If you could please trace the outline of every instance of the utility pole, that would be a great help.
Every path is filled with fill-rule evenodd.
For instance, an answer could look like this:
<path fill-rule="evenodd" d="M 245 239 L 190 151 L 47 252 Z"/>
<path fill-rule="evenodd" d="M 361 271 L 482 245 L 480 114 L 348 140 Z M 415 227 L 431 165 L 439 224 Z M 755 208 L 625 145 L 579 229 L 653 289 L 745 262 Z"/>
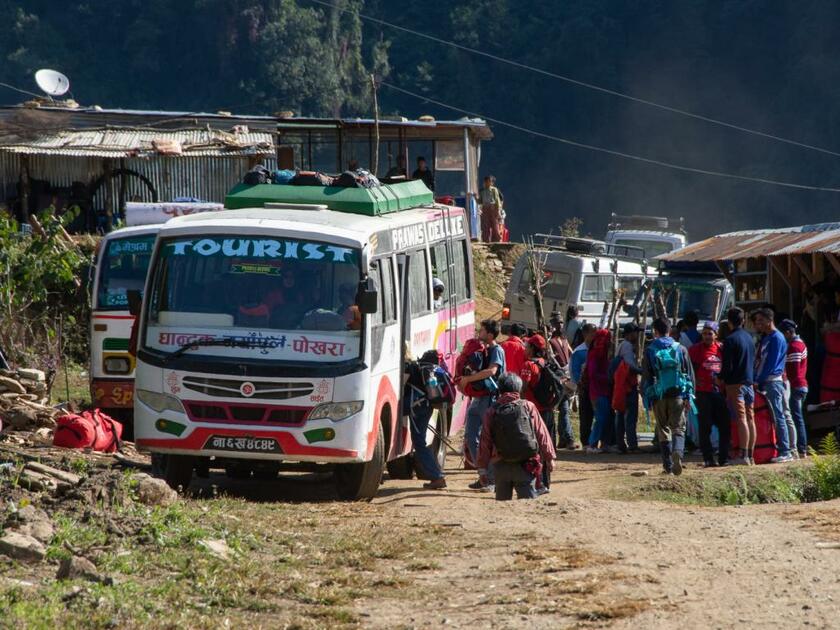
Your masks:
<path fill-rule="evenodd" d="M 376 82 L 374 74 L 371 73 L 370 78 L 371 82 L 374 108 L 375 131 L 374 142 L 373 161 L 371 171 L 375 177 L 378 173 L 379 151 L 379 140 L 380 136 L 379 123 L 379 114 L 377 90 Z"/>

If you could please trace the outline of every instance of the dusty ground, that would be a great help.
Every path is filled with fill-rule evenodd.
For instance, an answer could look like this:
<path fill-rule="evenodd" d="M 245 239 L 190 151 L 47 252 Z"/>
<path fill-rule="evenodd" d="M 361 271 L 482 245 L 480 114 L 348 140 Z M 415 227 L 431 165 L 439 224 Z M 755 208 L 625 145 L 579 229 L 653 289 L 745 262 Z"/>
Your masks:
<path fill-rule="evenodd" d="M 424 492 L 421 481 L 386 481 L 372 504 L 338 503 L 327 478 L 308 475 L 268 483 L 236 481 L 215 474 L 198 484 L 198 494 L 166 509 L 151 509 L 128 502 L 109 511 L 47 502 L 46 508 L 55 512 L 58 528 L 46 562 L 36 566 L 0 562 L 0 627 L 291 627 L 545 627 L 728 628 L 737 624 L 836 627 L 840 618 L 840 549 L 817 548 L 817 541 L 840 540 L 840 503 L 711 508 L 639 500 L 639 488 L 657 474 L 656 455 L 594 456 L 565 452 L 554 475 L 551 493 L 537 500 L 502 503 L 465 488 L 475 474 L 460 469 L 458 459 L 450 456 L 447 492 Z M 113 585 L 55 581 L 55 565 L 67 543 L 89 556 L 101 571 L 114 579 Z M 199 540 L 226 540 L 232 551 L 226 561 L 209 555 Z M 104 536 L 100 531 L 100 512 L 122 533 Z M 694 459 L 685 475 L 721 474 L 700 469 Z M 21 500 L 14 492 L 6 500 Z M 632 476 L 646 470 L 649 477 Z"/>

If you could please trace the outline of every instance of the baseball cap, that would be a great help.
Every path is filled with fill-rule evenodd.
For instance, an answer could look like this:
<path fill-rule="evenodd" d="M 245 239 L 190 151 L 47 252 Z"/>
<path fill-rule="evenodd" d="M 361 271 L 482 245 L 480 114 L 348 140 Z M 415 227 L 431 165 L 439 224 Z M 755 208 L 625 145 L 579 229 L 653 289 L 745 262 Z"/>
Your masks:
<path fill-rule="evenodd" d="M 797 327 L 796 323 L 790 319 L 785 319 L 780 322 L 778 326 L 779 330 L 783 332 L 792 331 L 796 331 Z"/>
<path fill-rule="evenodd" d="M 717 322 L 710 320 L 706 320 L 703 325 L 703 329 L 709 329 L 713 331 L 718 332 L 719 326 Z"/>
<path fill-rule="evenodd" d="M 535 334 L 525 339 L 526 343 L 538 350 L 544 350 L 546 347 L 546 342 L 544 338 L 540 335 Z"/>
<path fill-rule="evenodd" d="M 624 335 L 631 333 L 636 332 L 642 332 L 644 329 L 640 326 L 632 322 L 626 323 L 623 328 Z"/>
<path fill-rule="evenodd" d="M 443 290 L 444 288 L 444 284 L 441 280 L 437 278 L 433 278 L 432 285 L 434 290 Z"/>

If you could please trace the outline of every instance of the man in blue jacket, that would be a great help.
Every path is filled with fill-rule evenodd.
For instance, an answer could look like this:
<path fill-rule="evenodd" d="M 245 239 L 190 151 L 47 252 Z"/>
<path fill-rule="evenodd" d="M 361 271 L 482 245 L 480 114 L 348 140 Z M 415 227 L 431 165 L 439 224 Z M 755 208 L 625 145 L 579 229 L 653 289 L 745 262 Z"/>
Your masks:
<path fill-rule="evenodd" d="M 736 306 L 728 311 L 727 317 L 731 330 L 724 340 L 722 366 L 720 377 L 725 384 L 726 396 L 733 412 L 733 419 L 737 427 L 740 457 L 732 461 L 733 464 L 751 465 L 756 439 L 753 404 L 754 400 L 753 382 L 755 350 L 753 338 L 743 327 L 744 321 L 744 311 Z"/>
<path fill-rule="evenodd" d="M 775 424 L 778 455 L 771 460 L 772 464 L 793 461 L 789 440 L 786 415 L 784 410 L 785 396 L 785 386 L 783 380 L 787 350 L 787 341 L 781 332 L 775 327 L 773 310 L 761 307 L 752 313 L 751 319 L 755 328 L 761 335 L 756 361 L 755 380 L 756 387 L 765 398 Z"/>

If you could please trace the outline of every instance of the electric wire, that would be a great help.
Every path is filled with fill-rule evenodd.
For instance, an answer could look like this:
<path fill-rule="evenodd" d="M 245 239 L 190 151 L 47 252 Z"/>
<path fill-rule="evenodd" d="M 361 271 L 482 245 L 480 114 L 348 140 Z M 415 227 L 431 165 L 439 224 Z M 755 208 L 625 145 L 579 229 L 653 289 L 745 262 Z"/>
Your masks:
<path fill-rule="evenodd" d="M 491 122 L 496 125 L 509 128 L 538 137 L 575 147 L 679 171 L 710 176 L 797 189 L 825 192 L 840 193 L 840 188 L 815 186 L 742 175 L 687 166 L 650 158 L 590 144 L 580 142 L 531 129 L 448 104 L 421 94 L 410 91 L 384 81 L 378 81 L 379 84 L 393 90 L 438 106 L 447 109 Z"/>
<path fill-rule="evenodd" d="M 0 81 L 0 86 L 5 87 L 14 91 L 39 98 L 43 97 L 43 95 L 28 91 L 6 83 Z"/>
<path fill-rule="evenodd" d="M 839 152 L 731 123 L 718 119 L 645 99 L 546 70 L 480 50 L 392 23 L 349 9 L 344 8 L 326 0 L 310 0 L 311 2 L 357 16 L 361 19 L 474 54 L 521 69 L 566 82 L 591 90 L 694 119 L 798 147 L 812 150 L 840 158 Z"/>

